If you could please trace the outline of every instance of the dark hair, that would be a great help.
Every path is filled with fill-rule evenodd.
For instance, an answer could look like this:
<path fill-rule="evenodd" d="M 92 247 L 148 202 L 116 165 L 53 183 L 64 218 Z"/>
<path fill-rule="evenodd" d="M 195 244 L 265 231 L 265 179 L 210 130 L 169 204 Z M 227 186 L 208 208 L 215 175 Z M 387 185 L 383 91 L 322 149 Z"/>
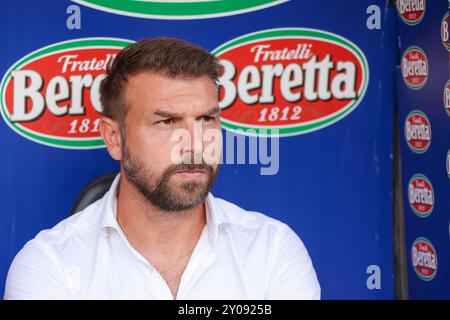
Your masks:
<path fill-rule="evenodd" d="M 118 54 L 107 70 L 107 76 L 102 82 L 100 86 L 100 98 L 103 108 L 103 115 L 118 121 L 121 125 L 125 118 L 127 110 L 124 100 L 124 90 L 128 77 L 143 72 L 152 72 L 164 75 L 171 78 L 194 78 L 206 75 L 210 77 L 216 86 L 218 86 L 218 79 L 221 71 L 221 67 L 217 59 L 207 51 L 195 45 L 185 41 L 173 38 L 162 37 L 141 40 L 126 47 Z"/>

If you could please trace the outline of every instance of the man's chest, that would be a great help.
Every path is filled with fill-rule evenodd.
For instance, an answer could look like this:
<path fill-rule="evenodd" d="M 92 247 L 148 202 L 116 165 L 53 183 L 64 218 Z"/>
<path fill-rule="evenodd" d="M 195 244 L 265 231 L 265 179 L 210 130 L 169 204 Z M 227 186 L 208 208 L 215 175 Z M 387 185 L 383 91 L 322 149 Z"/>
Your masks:
<path fill-rule="evenodd" d="M 72 290 L 74 298 L 81 299 L 155 299 L 159 300 L 184 299 L 264 299 L 265 293 L 264 279 L 257 281 L 247 276 L 231 264 L 216 262 L 193 266 L 187 265 L 184 270 L 174 270 L 165 274 L 161 274 L 145 264 L 130 264 L 119 262 L 113 264 L 103 264 L 101 268 L 80 273 L 76 279 L 72 279 L 73 286 Z"/>

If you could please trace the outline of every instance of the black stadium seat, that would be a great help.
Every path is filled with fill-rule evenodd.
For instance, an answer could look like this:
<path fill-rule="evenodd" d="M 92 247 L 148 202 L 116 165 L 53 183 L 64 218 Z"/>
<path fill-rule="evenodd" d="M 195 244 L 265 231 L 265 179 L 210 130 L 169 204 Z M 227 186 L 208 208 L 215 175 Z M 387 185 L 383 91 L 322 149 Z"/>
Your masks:
<path fill-rule="evenodd" d="M 114 172 L 98 177 L 85 186 L 81 191 L 75 201 L 70 211 L 69 216 L 73 215 L 77 212 L 82 210 L 97 200 L 103 197 L 103 196 L 109 189 L 115 177 L 117 176 L 118 172 Z"/>

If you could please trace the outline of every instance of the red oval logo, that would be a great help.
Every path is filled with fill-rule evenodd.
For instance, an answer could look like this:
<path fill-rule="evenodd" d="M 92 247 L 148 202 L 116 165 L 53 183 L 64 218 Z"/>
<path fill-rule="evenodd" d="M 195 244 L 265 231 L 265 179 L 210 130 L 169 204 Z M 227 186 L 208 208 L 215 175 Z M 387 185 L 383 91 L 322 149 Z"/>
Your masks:
<path fill-rule="evenodd" d="M 448 51 L 449 49 L 449 32 L 448 28 L 449 18 L 449 14 L 450 13 L 446 12 L 442 20 L 441 25 L 441 39 L 444 46 Z"/>
<path fill-rule="evenodd" d="M 98 148 L 104 146 L 99 130 L 99 119 L 102 109 L 99 99 L 99 88 L 101 81 L 105 78 L 106 69 L 120 50 L 132 42 L 127 40 L 110 38 L 83 38 L 57 43 L 40 49 L 27 55 L 10 68 L 4 77 L 1 85 L 2 99 L 2 114 L 5 121 L 13 130 L 30 140 L 47 145 L 63 148 L 73 148 L 80 149 Z"/>
<path fill-rule="evenodd" d="M 447 153 L 446 160 L 446 168 L 449 179 L 450 177 L 450 148 Z"/>
<path fill-rule="evenodd" d="M 412 110 L 407 116 L 405 121 L 404 128 L 405 138 L 408 146 L 413 152 L 418 153 L 423 153 L 429 148 L 431 141 L 431 127 L 430 122 L 427 116 L 422 112 L 418 110 Z"/>
<path fill-rule="evenodd" d="M 266 129 L 276 129 L 281 136 L 296 135 L 320 129 L 341 119 L 350 113 L 363 98 L 368 82 L 368 66 L 365 56 L 357 46 L 344 38 L 321 30 L 296 28 L 294 29 L 271 29 L 250 34 L 234 39 L 215 49 L 212 53 L 219 57 L 224 67 L 224 71 L 220 79 L 220 100 L 222 123 L 225 128 L 232 131 L 243 129 L 253 129 L 261 136 Z"/>
<path fill-rule="evenodd" d="M 427 56 L 423 50 L 416 46 L 412 46 L 407 49 L 404 53 L 402 57 L 401 65 L 402 71 L 402 76 L 404 81 L 406 85 L 412 89 L 417 90 L 424 86 L 428 78 L 429 69 Z"/>
<path fill-rule="evenodd" d="M 437 272 L 438 265 L 438 261 L 436 251 L 432 243 L 427 239 L 423 237 L 418 237 L 414 242 L 411 248 L 411 256 L 413 268 L 417 276 L 421 279 L 425 281 L 431 281 L 435 276 Z"/>
<path fill-rule="evenodd" d="M 426 6 L 426 0 L 397 0 L 396 6 L 400 17 L 402 21 L 409 25 L 415 25 L 419 23 L 423 18 L 425 14 Z"/>
<path fill-rule="evenodd" d="M 450 79 L 449 82 L 448 80 L 444 89 L 443 99 L 444 101 L 445 110 L 448 116 L 450 116 Z"/>
<path fill-rule="evenodd" d="M 423 218 L 429 216 L 433 210 L 435 201 L 434 196 L 434 191 L 431 183 L 429 179 L 424 175 L 420 174 L 415 174 L 410 180 L 408 186 L 408 195 L 410 207 L 417 216 Z"/>

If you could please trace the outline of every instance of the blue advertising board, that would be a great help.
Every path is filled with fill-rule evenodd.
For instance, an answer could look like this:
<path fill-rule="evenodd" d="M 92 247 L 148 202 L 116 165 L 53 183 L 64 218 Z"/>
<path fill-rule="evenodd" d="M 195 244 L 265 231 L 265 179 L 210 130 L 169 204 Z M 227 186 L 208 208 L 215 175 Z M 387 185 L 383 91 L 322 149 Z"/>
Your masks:
<path fill-rule="evenodd" d="M 448 6 L 446 1 L 416 1 L 415 6 L 408 5 L 407 1 L 397 1 L 400 45 L 400 67 L 397 71 L 397 88 L 398 114 L 401 144 L 401 151 L 406 244 L 409 297 L 413 299 L 450 299 L 450 253 L 449 249 L 450 203 L 450 94 L 448 64 Z"/>
<path fill-rule="evenodd" d="M 107 66 L 121 48 L 138 39 L 162 36 L 177 37 L 199 45 L 219 57 L 224 65 L 220 91 L 225 144 L 240 139 L 246 143 L 246 160 L 240 161 L 233 152 L 234 145 L 224 151 L 224 161 L 212 193 L 250 210 L 259 211 L 285 222 L 295 230 L 304 242 L 313 261 L 325 299 L 392 299 L 394 295 L 392 235 L 393 230 L 392 147 L 394 108 L 397 14 L 394 7 L 387 7 L 384 0 L 354 1 L 128 1 L 70 0 L 8 1 L 2 4 L 0 30 L 4 45 L 0 53 L 1 99 L 0 143 L 3 151 L 0 160 L 0 297 L 11 261 L 24 244 L 43 229 L 50 228 L 66 217 L 79 191 L 93 178 L 118 169 L 118 164 L 110 158 L 102 143 L 98 129 L 101 106 L 98 100 L 98 88 Z M 433 141 L 432 147 L 438 148 L 432 158 L 446 159 L 441 153 L 450 145 Z M 422 169 L 433 181 L 433 185 L 450 182 L 436 177 Z M 258 153 L 248 151 L 255 136 Z M 438 125 L 433 125 L 433 133 L 438 134 Z M 431 18 L 427 13 L 422 24 Z"/>

